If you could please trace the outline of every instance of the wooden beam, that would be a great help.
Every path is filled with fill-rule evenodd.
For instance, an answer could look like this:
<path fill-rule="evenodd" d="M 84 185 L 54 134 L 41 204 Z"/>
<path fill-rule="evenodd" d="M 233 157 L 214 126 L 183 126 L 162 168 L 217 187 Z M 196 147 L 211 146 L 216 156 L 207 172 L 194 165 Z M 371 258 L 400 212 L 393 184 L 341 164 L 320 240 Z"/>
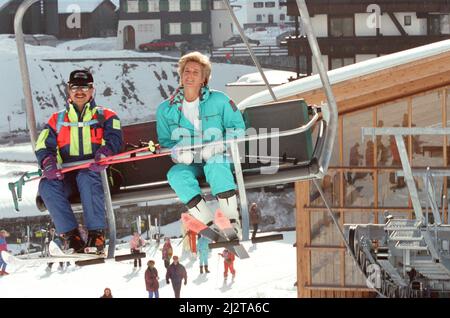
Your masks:
<path fill-rule="evenodd" d="M 434 89 L 450 85 L 450 52 L 398 66 L 334 84 L 333 89 L 338 105 L 338 109 L 340 114 L 346 113 L 395 100 Z M 326 99 L 322 89 L 315 89 L 286 99 L 303 98 L 309 103 L 319 104 Z"/>
<path fill-rule="evenodd" d="M 309 181 L 295 182 L 296 204 L 296 228 L 297 250 L 297 290 L 299 298 L 312 298 L 311 291 L 303 287 L 311 284 L 311 255 L 310 250 L 304 247 L 310 245 L 310 215 L 309 211 L 305 210 L 305 207 L 309 205 L 309 195 L 310 191 L 309 186 Z"/>
<path fill-rule="evenodd" d="M 394 24 L 398 30 L 401 34 L 403 36 L 408 36 L 408 34 L 403 27 L 396 17 L 394 12 L 388 12 L 388 14 Z"/>
<path fill-rule="evenodd" d="M 304 288 L 308 290 L 327 291 L 336 291 L 357 292 L 373 292 L 373 290 L 365 286 L 358 286 L 352 287 L 350 286 L 344 287 L 329 285 L 308 285 L 304 287 Z"/>

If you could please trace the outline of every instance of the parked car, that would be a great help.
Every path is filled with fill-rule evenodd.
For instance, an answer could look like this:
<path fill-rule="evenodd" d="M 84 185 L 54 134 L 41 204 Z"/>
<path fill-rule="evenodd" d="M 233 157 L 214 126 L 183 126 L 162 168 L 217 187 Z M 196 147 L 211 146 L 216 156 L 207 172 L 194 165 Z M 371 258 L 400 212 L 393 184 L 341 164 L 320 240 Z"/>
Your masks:
<path fill-rule="evenodd" d="M 143 51 L 158 51 L 167 50 L 165 51 L 176 49 L 176 45 L 174 41 L 170 41 L 162 39 L 155 39 L 153 41 L 139 45 L 139 49 Z"/>
<path fill-rule="evenodd" d="M 233 36 L 227 40 L 223 42 L 223 45 L 224 47 L 235 44 L 243 43 L 243 42 L 242 38 L 238 35 L 234 36 Z M 247 37 L 247 41 L 248 40 L 250 44 L 255 44 L 258 46 L 260 45 L 260 41 L 258 40 L 254 40 Z"/>
<path fill-rule="evenodd" d="M 180 51 L 185 53 L 189 51 L 198 50 L 206 50 L 210 51 L 213 47 L 212 41 L 208 39 L 195 39 L 195 38 L 187 42 L 183 42 L 180 46 Z"/>

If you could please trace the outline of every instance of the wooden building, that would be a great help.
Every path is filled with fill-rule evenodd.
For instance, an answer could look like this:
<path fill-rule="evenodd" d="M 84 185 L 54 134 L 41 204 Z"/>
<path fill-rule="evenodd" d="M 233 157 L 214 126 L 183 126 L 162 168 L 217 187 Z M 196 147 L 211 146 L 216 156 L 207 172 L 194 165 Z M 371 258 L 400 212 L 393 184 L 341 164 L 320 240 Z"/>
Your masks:
<path fill-rule="evenodd" d="M 364 0 L 344 0 L 340 1 L 326 0 L 306 0 L 311 17 L 311 20 L 323 55 L 326 66 L 329 70 L 369 59 L 450 38 L 450 0 L 382 0 L 378 1 Z M 312 60 L 312 56 L 306 37 L 293 37 L 287 40 L 289 55 L 297 56 L 299 60 L 299 68 L 297 73 L 317 73 Z M 296 0 L 287 0 L 287 16 L 293 16 L 298 20 L 299 15 Z M 301 29 L 301 21 L 297 24 Z"/>
<path fill-rule="evenodd" d="M 149 42 L 155 39 L 164 39 L 176 42 L 185 42 L 195 38 L 207 40 L 211 39 L 211 10 L 212 2 L 209 0 L 120 0 L 120 8 L 118 34 L 118 48 L 135 49 L 141 44 Z"/>
<path fill-rule="evenodd" d="M 58 7 L 57 0 L 42 0 L 32 5 L 25 15 L 23 22 L 23 29 L 25 34 L 45 34 L 57 36 L 59 31 L 58 28 Z M 14 17 L 18 7 L 24 1 L 20 0 L 0 0 L 0 34 L 14 34 Z"/>
<path fill-rule="evenodd" d="M 59 0 L 59 39 L 76 39 L 96 37 L 112 37 L 117 35 L 118 17 L 118 13 L 116 5 L 110 0 L 75 1 L 68 0 Z"/>
<path fill-rule="evenodd" d="M 327 200 L 342 229 L 345 224 L 385 224 L 385 211 L 398 218 L 413 219 L 414 212 L 407 187 L 402 177 L 396 177 L 395 171 L 402 169 L 396 154 L 396 145 L 390 136 L 362 139 L 361 127 L 448 127 L 450 114 L 450 39 L 421 47 L 377 58 L 340 68 L 328 73 L 339 111 L 337 136 L 328 173 L 321 181 Z M 313 183 L 307 182 L 296 182 L 296 213 L 298 284 L 298 297 L 374 297 L 374 293 L 367 285 L 346 249 L 341 237 Z M 445 136 L 405 136 L 411 168 L 448 168 L 450 152 L 449 138 Z M 275 95 L 281 100 L 303 98 L 310 104 L 319 104 L 326 100 L 319 75 L 304 78 L 274 89 Z M 243 101 L 238 107 L 271 102 L 271 95 L 266 91 Z M 448 198 L 450 194 L 447 178 L 436 179 L 438 189 Z M 419 198 L 425 211 L 425 189 L 422 179 L 416 178 Z M 448 224 L 448 204 L 443 199 L 439 207 L 443 213 L 444 222 Z"/>

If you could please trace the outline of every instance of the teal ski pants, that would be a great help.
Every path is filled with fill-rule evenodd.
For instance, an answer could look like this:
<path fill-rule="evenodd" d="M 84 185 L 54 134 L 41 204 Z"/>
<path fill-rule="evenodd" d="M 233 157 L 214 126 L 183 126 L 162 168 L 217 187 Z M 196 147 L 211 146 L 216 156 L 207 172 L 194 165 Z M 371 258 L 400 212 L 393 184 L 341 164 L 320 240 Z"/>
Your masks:
<path fill-rule="evenodd" d="M 176 164 L 170 169 L 167 175 L 168 181 L 171 187 L 176 193 L 181 201 L 186 204 L 195 197 L 202 194 L 197 177 L 205 176 L 207 181 L 211 188 L 211 192 L 215 196 L 220 193 L 236 189 L 236 186 L 232 172 L 232 166 L 227 157 L 220 155 L 216 155 L 208 160 L 208 162 L 188 165 L 182 164 Z"/>

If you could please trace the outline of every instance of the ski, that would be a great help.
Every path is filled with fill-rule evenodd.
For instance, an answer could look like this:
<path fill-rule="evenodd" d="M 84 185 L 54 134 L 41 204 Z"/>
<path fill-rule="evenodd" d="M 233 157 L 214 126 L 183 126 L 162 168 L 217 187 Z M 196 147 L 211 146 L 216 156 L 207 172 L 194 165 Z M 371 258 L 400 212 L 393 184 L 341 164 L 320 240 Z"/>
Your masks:
<path fill-rule="evenodd" d="M 216 224 L 221 231 L 226 236 L 228 240 L 232 241 L 235 240 L 239 240 L 239 239 L 235 230 L 230 221 L 224 214 L 220 209 L 217 209 L 215 215 L 214 223 Z"/>
<path fill-rule="evenodd" d="M 245 249 L 241 244 L 237 245 L 234 245 L 235 242 L 239 242 L 239 238 L 235 230 L 228 217 L 225 216 L 223 212 L 219 209 L 217 209 L 215 215 L 214 223 L 224 235 L 230 244 L 227 248 L 231 251 L 237 256 L 242 259 L 248 258 L 250 257 L 248 253 Z M 218 242 L 217 244 L 224 243 L 222 242 Z"/>
<path fill-rule="evenodd" d="M 91 265 L 100 264 L 105 262 L 105 254 L 96 255 L 98 254 L 92 254 L 74 253 L 73 249 L 66 251 L 61 250 L 57 244 L 52 241 L 49 244 L 49 252 L 52 258 L 58 258 L 75 261 L 75 264 L 79 266 L 84 266 Z"/>
<path fill-rule="evenodd" d="M 191 215 L 187 213 L 183 213 L 181 217 L 182 221 L 188 229 L 193 231 L 209 239 L 214 242 L 208 245 L 212 248 L 226 247 L 237 256 L 242 259 L 249 258 L 249 255 L 245 249 L 238 240 L 231 241 L 223 234 L 217 229 L 211 228 L 202 222 L 196 219 Z"/>
<path fill-rule="evenodd" d="M 18 268 L 39 266 L 44 264 L 62 262 L 71 262 L 77 264 L 77 262 L 83 262 L 90 259 L 84 259 L 77 257 L 72 257 L 68 255 L 62 256 L 40 257 L 18 257 L 4 251 L 3 250 L 1 254 L 3 259 L 8 265 L 12 265 Z"/>

